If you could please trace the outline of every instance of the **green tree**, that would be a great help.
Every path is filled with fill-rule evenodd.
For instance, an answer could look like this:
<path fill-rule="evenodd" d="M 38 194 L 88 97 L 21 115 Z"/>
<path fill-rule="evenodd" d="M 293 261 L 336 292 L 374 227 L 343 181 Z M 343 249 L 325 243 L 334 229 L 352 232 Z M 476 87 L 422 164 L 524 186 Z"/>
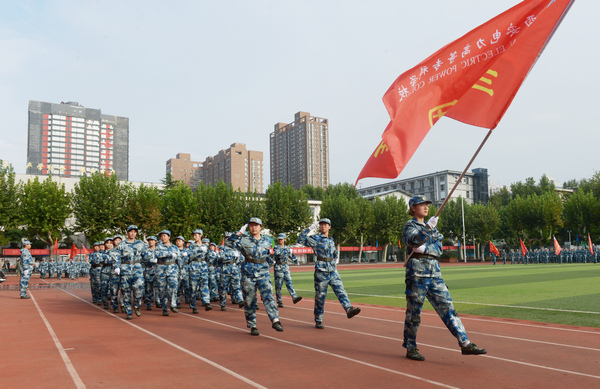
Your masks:
<path fill-rule="evenodd" d="M 33 181 L 29 180 L 20 187 L 20 225 L 24 227 L 29 236 L 33 236 L 50 246 L 58 238 L 62 239 L 62 235 L 61 231 L 64 230 L 67 219 L 71 216 L 71 195 L 66 191 L 64 184 L 60 185 L 53 181 L 50 175 L 41 183 L 36 175 Z"/>
<path fill-rule="evenodd" d="M 312 216 L 310 208 L 303 192 L 297 191 L 290 185 L 283 186 L 279 181 L 274 184 L 270 185 L 265 194 L 265 202 L 266 214 L 264 222 L 266 228 L 269 228 L 274 235 L 280 233 L 291 234 L 290 241 L 294 239 L 302 228 L 310 224 Z"/>
<path fill-rule="evenodd" d="M 373 210 L 374 220 L 373 225 L 374 235 L 378 242 L 384 246 L 383 255 L 383 260 L 385 263 L 387 256 L 387 251 L 390 244 L 396 244 L 402 238 L 402 231 L 405 223 L 409 220 L 408 209 L 405 201 L 394 196 L 389 196 L 382 199 L 376 197 L 373 206 Z"/>
<path fill-rule="evenodd" d="M 334 194 L 326 196 L 321 205 L 321 217 L 330 219 L 332 223 L 330 234 L 334 239 L 338 245 L 343 244 L 351 238 L 361 235 L 358 232 L 360 212 L 357 199 L 346 197 L 343 193 L 339 192 Z"/>
<path fill-rule="evenodd" d="M 587 233 L 596 234 L 600 233 L 600 200 L 591 193 L 578 190 L 564 203 L 563 217 L 564 215 L 564 227 L 576 234 L 582 235 L 586 235 Z"/>
<path fill-rule="evenodd" d="M 594 175 L 589 179 L 585 179 L 581 180 L 580 185 L 578 189 L 587 192 L 591 192 L 596 198 L 600 198 L 600 171 L 596 171 Z"/>
<path fill-rule="evenodd" d="M 522 198 L 533 195 L 537 195 L 541 194 L 539 187 L 536 185 L 535 181 L 532 177 L 528 177 L 523 184 L 523 182 L 519 182 L 511 184 L 511 191 L 513 199 L 519 196 Z"/>
<path fill-rule="evenodd" d="M 500 223 L 499 214 L 495 207 L 490 205 L 474 204 L 469 207 L 469 212 L 467 213 L 465 222 L 466 228 L 475 239 L 475 240 L 480 258 L 484 258 L 483 254 L 484 248 L 498 228 Z"/>
<path fill-rule="evenodd" d="M 324 198 L 325 194 L 325 190 L 321 187 L 315 187 L 311 185 L 306 185 L 302 187 L 301 186 L 300 191 L 304 193 L 307 199 L 320 200 Z"/>
<path fill-rule="evenodd" d="M 12 229 L 16 229 L 18 224 L 18 210 L 19 204 L 18 200 L 19 190 L 18 185 L 15 184 L 15 174 L 11 164 L 6 164 L 0 159 L 0 246 L 6 245 L 10 241 L 9 234 L 6 233 Z"/>
<path fill-rule="evenodd" d="M 123 194 L 125 197 L 124 203 L 123 216 L 120 222 L 121 228 L 125 228 L 129 225 L 136 225 L 139 231 L 143 236 L 147 236 L 158 233 L 161 226 L 162 220 L 161 210 L 162 200 L 159 189 L 154 186 L 147 186 L 142 184 L 138 187 L 131 185 L 125 185 L 123 188 Z"/>
<path fill-rule="evenodd" d="M 104 240 L 107 234 L 111 234 L 117 230 L 119 219 L 122 215 L 122 211 L 124 199 L 120 182 L 115 174 L 107 175 L 97 172 L 90 175 L 85 175 L 80 178 L 73 191 L 73 213 L 76 219 L 75 226 L 76 230 L 83 232 L 89 242 Z"/>
<path fill-rule="evenodd" d="M 225 232 L 231 232 L 236 231 L 248 221 L 248 212 L 254 212 L 254 209 L 250 210 L 245 202 L 246 196 L 238 192 L 234 192 L 231 186 L 226 184 L 220 180 L 215 186 L 211 186 L 201 183 L 196 190 L 195 194 L 197 207 L 197 211 L 200 216 L 199 227 L 203 229 L 205 235 L 214 241 L 221 240 Z"/>
<path fill-rule="evenodd" d="M 510 202 L 511 198 L 511 194 L 507 187 L 503 186 L 500 190 L 490 196 L 488 203 L 495 207 L 497 211 L 498 210 L 505 206 Z"/>
<path fill-rule="evenodd" d="M 200 224 L 200 216 L 197 211 L 198 209 L 197 202 L 191 188 L 183 182 L 178 182 L 174 187 L 164 192 L 162 199 L 162 226 L 170 230 L 173 238 L 179 235 L 190 238 L 191 232 Z"/>

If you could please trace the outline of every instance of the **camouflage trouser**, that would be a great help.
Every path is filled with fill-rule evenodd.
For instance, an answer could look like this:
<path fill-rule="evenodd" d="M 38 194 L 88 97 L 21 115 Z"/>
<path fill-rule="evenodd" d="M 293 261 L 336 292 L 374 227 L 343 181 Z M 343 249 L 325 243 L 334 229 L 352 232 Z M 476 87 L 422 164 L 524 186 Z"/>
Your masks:
<path fill-rule="evenodd" d="M 203 304 L 210 304 L 209 282 L 208 273 L 208 264 L 204 261 L 192 261 L 190 268 L 190 273 L 189 277 L 191 290 L 190 305 L 191 309 L 196 308 L 196 299 L 201 298 Z"/>
<path fill-rule="evenodd" d="M 102 301 L 106 309 L 107 307 L 108 309 L 109 297 L 110 274 L 107 270 L 103 270 L 107 268 L 105 267 L 104 267 L 101 273 L 101 295 Z"/>
<path fill-rule="evenodd" d="M 242 275 L 241 283 L 245 305 L 245 315 L 248 328 L 256 327 L 256 315 L 257 291 L 260 291 L 261 297 L 265 306 L 267 314 L 272 322 L 275 320 L 279 320 L 279 314 L 273 294 L 270 274 L 257 277 L 246 275 Z"/>
<path fill-rule="evenodd" d="M 340 303 L 347 312 L 352 306 L 345 290 L 341 279 L 337 270 L 331 271 L 324 271 L 316 269 L 314 275 L 315 299 L 314 314 L 315 318 L 315 322 L 323 322 L 324 307 L 328 286 L 331 286 Z"/>
<path fill-rule="evenodd" d="M 111 309 L 118 309 L 119 305 L 119 299 L 120 279 L 121 277 L 113 272 L 111 272 L 109 279 L 109 299 L 111 303 Z"/>
<path fill-rule="evenodd" d="M 230 291 L 232 300 L 232 302 L 237 303 L 243 301 L 243 296 L 241 291 L 239 267 L 232 263 L 227 264 L 223 264 L 220 272 L 219 295 L 220 306 L 226 306 L 227 292 Z"/>
<path fill-rule="evenodd" d="M 145 302 L 147 307 L 150 307 L 153 302 L 157 302 L 156 284 L 155 280 L 156 280 L 155 270 L 153 266 L 147 266 L 144 270 L 144 296 Z"/>
<path fill-rule="evenodd" d="M 277 264 L 274 267 L 275 291 L 276 295 L 276 299 L 278 303 L 282 303 L 282 288 L 284 281 L 288 291 L 292 298 L 296 298 L 297 296 L 292 281 L 289 265 L 285 264 L 281 265 Z"/>
<path fill-rule="evenodd" d="M 138 309 L 142 304 L 144 283 L 142 267 L 138 264 L 128 265 L 126 264 L 121 266 L 121 290 L 123 298 L 123 305 L 128 316 L 132 314 L 132 308 L 131 304 L 132 294 L 133 292 L 133 306 Z"/>
<path fill-rule="evenodd" d="M 450 294 L 447 287 L 442 278 L 412 277 L 405 278 L 406 288 L 405 292 L 407 303 L 404 332 L 404 340 L 403 347 L 408 348 L 417 348 L 416 337 L 421 318 L 420 317 L 425 297 L 427 298 L 442 320 L 451 333 L 457 338 L 459 345 L 466 345 L 469 341 L 465 329 L 454 308 Z"/>
<path fill-rule="evenodd" d="M 19 286 L 20 292 L 20 296 L 26 296 L 29 282 L 31 276 L 33 271 L 33 267 L 26 267 L 25 269 L 21 271 L 21 274 Z"/>
<path fill-rule="evenodd" d="M 93 303 L 102 302 L 101 291 L 101 267 L 96 268 L 90 268 L 90 286 L 92 295 L 92 299 Z"/>
<path fill-rule="evenodd" d="M 167 311 L 169 307 L 169 299 L 172 307 L 176 307 L 177 301 L 178 282 L 179 272 L 176 264 L 168 265 L 160 264 L 156 266 L 156 280 L 158 287 L 158 292 L 163 311 Z"/>
<path fill-rule="evenodd" d="M 217 279 L 218 281 L 216 270 L 217 269 L 213 266 L 209 266 L 209 282 L 210 298 L 213 299 L 218 299 L 219 297 Z"/>
<path fill-rule="evenodd" d="M 189 273 L 184 266 L 184 268 L 179 269 L 178 288 L 176 302 L 177 300 L 177 307 L 181 306 L 182 298 L 185 294 L 186 301 L 189 303 L 188 293 L 186 291 L 189 287 Z"/>

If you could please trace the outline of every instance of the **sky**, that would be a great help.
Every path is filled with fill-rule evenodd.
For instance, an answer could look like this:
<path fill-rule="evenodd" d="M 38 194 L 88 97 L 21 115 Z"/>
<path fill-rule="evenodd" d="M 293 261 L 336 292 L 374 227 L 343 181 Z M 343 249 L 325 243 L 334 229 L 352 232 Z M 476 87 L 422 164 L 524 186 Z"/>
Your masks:
<path fill-rule="evenodd" d="M 0 2 L 0 159 L 11 162 L 16 173 L 25 173 L 27 150 L 27 112 L 29 100 L 51 102 L 74 101 L 87 108 L 101 109 L 102 113 L 130 118 L 129 180 L 159 183 L 165 176 L 165 163 L 179 152 L 190 153 L 192 160 L 202 161 L 235 143 L 245 143 L 249 150 L 263 151 L 265 187 L 269 184 L 269 136 L 277 122 L 290 123 L 298 110 L 329 119 L 331 184 L 354 181 L 378 143 L 390 119 L 381 98 L 396 78 L 442 47 L 519 2 L 515 0 L 341 1 L 314 0 L 270 1 L 31 1 Z M 600 169 L 598 120 L 600 47 L 600 2 L 577 0 L 572 7 L 471 168 L 486 168 L 493 185 L 507 185 L 532 177 L 537 181 L 545 173 L 560 186 L 566 180 L 589 178 Z M 442 170 L 463 170 L 488 131 L 444 118 L 433 127 L 398 179 L 405 179 Z M 359 181 L 359 188 L 390 181 L 370 178 Z"/>

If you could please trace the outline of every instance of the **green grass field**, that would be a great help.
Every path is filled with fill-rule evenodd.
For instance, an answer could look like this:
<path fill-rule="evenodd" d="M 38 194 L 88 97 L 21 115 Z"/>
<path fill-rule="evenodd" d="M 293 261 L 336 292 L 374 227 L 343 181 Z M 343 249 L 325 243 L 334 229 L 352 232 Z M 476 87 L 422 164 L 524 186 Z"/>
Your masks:
<path fill-rule="evenodd" d="M 468 266 L 450 266 L 442 268 L 443 277 L 449 288 L 458 313 L 494 317 L 510 318 L 543 322 L 594 327 L 600 327 L 600 264 L 577 264 L 495 265 L 488 264 Z M 399 307 L 405 307 L 404 290 L 404 269 L 382 269 L 341 270 L 340 274 L 352 302 Z M 292 276 L 295 287 L 299 295 L 314 297 L 313 272 L 293 272 Z M 329 289 L 327 299 L 336 299 L 333 291 Z M 432 310 L 431 305 L 427 301 L 423 309 Z"/>

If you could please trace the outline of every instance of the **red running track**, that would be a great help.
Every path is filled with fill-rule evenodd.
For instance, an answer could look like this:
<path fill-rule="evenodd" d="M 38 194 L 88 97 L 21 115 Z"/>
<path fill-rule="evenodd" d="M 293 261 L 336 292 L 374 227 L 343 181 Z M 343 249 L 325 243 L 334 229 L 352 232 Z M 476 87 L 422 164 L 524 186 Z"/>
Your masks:
<path fill-rule="evenodd" d="M 510 388 L 571 388 L 600 387 L 600 329 L 461 315 L 471 340 L 489 351 L 486 356 L 462 356 L 454 339 L 434 311 L 424 311 L 419 332 L 419 349 L 426 358 L 424 362 L 408 360 L 402 347 L 404 309 L 382 306 L 360 305 L 362 313 L 349 321 L 337 300 L 326 302 L 325 330 L 314 329 L 312 299 L 306 297 L 295 306 L 287 297 L 279 313 L 285 331 L 280 333 L 273 330 L 263 308 L 258 313 L 259 337 L 251 337 L 246 326 L 242 310 L 231 304 L 225 313 L 217 309 L 195 315 L 187 307 L 164 318 L 160 310 L 142 311 L 142 317 L 127 321 L 124 314 L 115 314 L 91 304 L 88 280 L 31 279 L 31 300 L 19 299 L 18 277 L 9 276 L 6 282 L 0 285 L 0 303 L 3 309 L 0 330 L 4 350 L 0 386 L 6 388 L 124 388 L 207 387 L 230 388 L 255 387 L 280 388 L 388 388 L 403 387 L 418 388 L 452 387 L 463 388 L 499 387 Z"/>

